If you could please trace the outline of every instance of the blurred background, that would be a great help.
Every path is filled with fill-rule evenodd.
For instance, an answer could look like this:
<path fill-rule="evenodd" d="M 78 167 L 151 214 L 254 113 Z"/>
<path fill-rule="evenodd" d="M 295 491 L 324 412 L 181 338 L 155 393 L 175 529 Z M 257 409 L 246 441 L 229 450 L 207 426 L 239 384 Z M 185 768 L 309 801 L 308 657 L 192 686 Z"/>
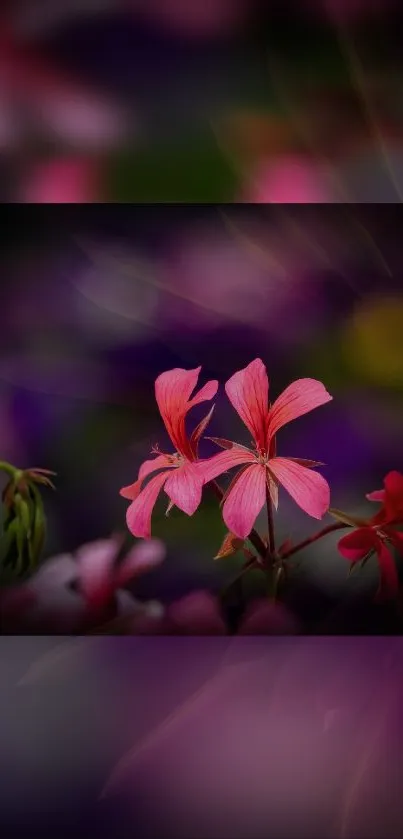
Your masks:
<path fill-rule="evenodd" d="M 330 404 L 285 427 L 278 436 L 278 453 L 321 461 L 332 490 L 332 506 L 364 516 L 374 511 L 364 494 L 381 487 L 384 475 L 391 469 L 403 470 L 402 436 L 403 374 L 402 214 L 399 206 L 379 207 L 251 206 L 99 206 L 82 208 L 9 208 L 1 229 L 2 290 L 0 384 L 1 458 L 23 467 L 40 466 L 57 471 L 57 493 L 44 489 L 49 525 L 46 556 L 78 548 L 83 543 L 125 529 L 126 501 L 119 496 L 119 489 L 135 480 L 139 466 L 156 443 L 168 453 L 172 449 L 154 400 L 154 381 L 159 373 L 177 366 L 192 368 L 202 364 L 200 383 L 215 377 L 221 382 L 209 434 L 249 444 L 248 433 L 224 396 L 223 384 L 235 372 L 259 355 L 267 365 L 273 399 L 296 377 L 313 377 L 322 380 L 334 398 Z M 215 498 L 206 493 L 202 507 L 190 518 L 174 509 L 167 519 L 163 499 L 156 505 L 152 533 L 166 542 L 169 556 L 161 568 L 141 579 L 135 589 L 140 596 L 169 602 L 198 587 L 217 592 L 238 570 L 243 556 L 213 561 L 225 533 Z M 361 625 L 356 592 L 370 602 L 377 572 L 375 559 L 347 580 L 347 563 L 336 551 L 337 532 L 302 553 L 289 605 L 301 610 L 308 627 L 313 619 L 316 629 L 341 631 Z M 304 514 L 283 491 L 276 520 L 278 539 L 297 541 L 318 530 L 318 523 Z M 390 611 L 377 608 L 369 620 L 372 631 L 388 625 Z M 194 427 L 207 409 L 201 404 L 189 415 L 189 427 Z M 245 584 L 252 594 L 261 584 L 260 574 L 251 573 Z M 217 449 L 204 440 L 200 454 L 207 457 Z"/>
<path fill-rule="evenodd" d="M 402 105 L 401 96 L 402 62 L 399 36 L 403 11 L 398 0 L 141 0 L 2 0 L 0 16 L 0 200 L 11 202 L 199 201 L 204 202 L 400 202 L 403 191 Z"/>

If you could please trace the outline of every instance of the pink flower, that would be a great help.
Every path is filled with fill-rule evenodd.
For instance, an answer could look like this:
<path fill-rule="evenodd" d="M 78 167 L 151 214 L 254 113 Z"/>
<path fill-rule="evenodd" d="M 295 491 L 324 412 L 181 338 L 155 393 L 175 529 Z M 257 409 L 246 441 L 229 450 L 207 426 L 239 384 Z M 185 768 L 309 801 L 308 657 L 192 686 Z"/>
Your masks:
<path fill-rule="evenodd" d="M 380 580 L 376 596 L 378 602 L 396 598 L 399 588 L 398 574 L 393 556 L 387 545 L 389 541 L 403 556 L 403 534 L 395 531 L 386 525 L 381 527 L 370 523 L 360 527 L 343 537 L 338 544 L 338 549 L 341 555 L 353 564 L 369 557 L 371 553 L 376 552 L 380 574 Z"/>
<path fill-rule="evenodd" d="M 159 453 L 158 449 L 153 450 L 157 456 L 152 460 L 145 461 L 140 467 L 137 480 L 131 485 L 120 490 L 120 494 L 131 501 L 126 517 L 128 528 L 134 536 L 148 539 L 151 535 L 151 515 L 159 493 L 163 486 L 171 502 L 168 509 L 174 504 L 188 515 L 192 515 L 200 504 L 203 484 L 203 478 L 194 466 L 197 459 L 198 443 L 210 419 L 213 407 L 208 414 L 199 424 L 189 439 L 185 427 L 185 421 L 188 411 L 195 405 L 213 398 L 217 392 L 218 382 L 214 380 L 209 381 L 190 399 L 197 384 L 201 367 L 191 370 L 178 368 L 162 373 L 155 382 L 155 393 L 158 407 L 168 434 L 176 450 L 174 454 Z M 143 488 L 144 481 L 151 473 L 158 472 Z"/>
<path fill-rule="evenodd" d="M 320 519 L 328 509 L 330 500 L 330 489 L 324 478 L 311 469 L 319 463 L 295 458 L 275 457 L 275 435 L 282 426 L 332 399 L 321 382 L 311 379 L 300 379 L 288 386 L 272 405 L 268 405 L 269 384 L 265 366 L 260 359 L 256 359 L 229 379 L 225 387 L 229 399 L 253 437 L 253 450 L 227 440 L 215 440 L 226 450 L 207 460 L 199 462 L 198 468 L 206 483 L 235 466 L 243 467 L 236 475 L 226 494 L 223 507 L 223 518 L 229 530 L 241 539 L 245 539 L 253 528 L 254 523 L 266 500 L 266 488 L 270 493 L 271 499 L 276 509 L 278 505 L 278 484 L 282 484 L 299 506 L 312 517 Z"/>
<path fill-rule="evenodd" d="M 3 591 L 0 600 L 2 623 L 12 631 L 21 626 L 33 629 L 47 629 L 64 633 L 74 632 L 87 627 L 100 624 L 118 615 L 134 616 L 144 612 L 154 614 L 154 604 L 141 604 L 128 592 L 122 589 L 128 582 L 159 565 L 164 560 L 165 552 L 163 544 L 156 540 L 135 545 L 118 565 L 117 560 L 121 546 L 121 538 L 110 538 L 83 545 L 74 555 L 62 555 L 44 562 L 32 579 L 21 585 Z"/>

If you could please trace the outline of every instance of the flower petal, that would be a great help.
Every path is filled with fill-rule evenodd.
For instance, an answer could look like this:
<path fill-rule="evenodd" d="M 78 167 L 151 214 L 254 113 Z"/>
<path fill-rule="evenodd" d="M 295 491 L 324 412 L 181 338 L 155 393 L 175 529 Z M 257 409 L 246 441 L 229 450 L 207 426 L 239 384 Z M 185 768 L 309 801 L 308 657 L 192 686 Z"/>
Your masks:
<path fill-rule="evenodd" d="M 248 449 L 233 444 L 232 449 L 227 449 L 208 459 L 198 461 L 194 464 L 199 474 L 203 476 L 204 483 L 208 483 L 221 474 L 237 466 L 247 463 L 257 463 L 254 453 Z"/>
<path fill-rule="evenodd" d="M 115 574 L 115 581 L 116 587 L 123 586 L 133 578 L 151 570 L 160 564 L 164 559 L 166 555 L 166 550 L 164 544 L 159 540 L 148 540 L 150 541 L 137 543 L 129 552 L 121 563 L 117 568 Z"/>
<path fill-rule="evenodd" d="M 286 458 L 277 457 L 269 460 L 269 470 L 288 492 L 295 501 L 303 510 L 314 518 L 321 519 L 328 510 L 330 502 L 330 487 L 322 475 Z"/>
<path fill-rule="evenodd" d="M 280 395 L 275 401 L 272 406 L 269 413 L 269 436 L 272 437 L 283 426 L 289 422 L 332 400 L 333 397 L 328 393 L 324 385 L 320 382 L 314 379 L 304 378 L 291 383 Z"/>
<path fill-rule="evenodd" d="M 241 539 L 245 539 L 251 531 L 257 517 L 265 503 L 266 493 L 266 476 L 264 467 L 256 463 L 245 470 L 233 487 L 223 506 L 223 518 L 229 530 Z"/>
<path fill-rule="evenodd" d="M 192 453 L 185 429 L 185 417 L 189 407 L 189 399 L 197 383 L 201 367 L 190 370 L 177 368 L 164 372 L 155 381 L 155 395 L 159 410 L 167 431 L 176 450 L 180 452 L 186 457 L 192 458 Z"/>
<path fill-rule="evenodd" d="M 379 502 L 383 503 L 385 499 L 386 494 L 385 490 L 377 490 L 379 491 L 374 491 L 370 493 L 366 494 L 366 498 L 371 501 Z"/>
<path fill-rule="evenodd" d="M 180 509 L 188 515 L 193 515 L 201 502 L 203 483 L 203 476 L 195 469 L 194 464 L 186 462 L 170 474 L 165 485 L 165 491 L 173 503 Z"/>
<path fill-rule="evenodd" d="M 191 407 L 204 401 L 208 401 L 214 398 L 217 392 L 219 384 L 217 380 L 209 380 L 195 395 L 188 403 L 187 410 L 190 410 Z"/>
<path fill-rule="evenodd" d="M 388 529 L 387 534 L 388 532 L 388 537 L 397 551 L 403 556 L 403 532 L 393 531 Z"/>
<path fill-rule="evenodd" d="M 368 527 L 361 527 L 349 533 L 340 539 L 338 543 L 338 550 L 343 557 L 354 563 L 363 559 L 372 549 L 376 549 L 380 540 L 372 529 Z"/>
<path fill-rule="evenodd" d="M 396 471 L 391 471 L 386 476 L 384 480 L 385 492 L 385 507 L 388 518 L 401 519 L 403 516 L 403 475 Z"/>
<path fill-rule="evenodd" d="M 78 569 L 77 564 L 72 555 L 68 554 L 62 554 L 47 560 L 39 566 L 38 570 L 28 583 L 30 589 L 39 594 L 55 588 L 59 588 L 70 585 L 78 576 Z"/>
<path fill-rule="evenodd" d="M 204 418 L 200 422 L 197 426 L 192 433 L 190 438 L 190 442 L 192 449 L 197 456 L 198 444 L 207 427 L 209 423 L 215 408 L 214 403 L 210 410 Z"/>
<path fill-rule="evenodd" d="M 396 565 L 393 557 L 385 542 L 378 540 L 377 555 L 380 572 L 380 581 L 376 596 L 376 602 L 382 602 L 396 598 L 399 590 L 399 583 Z"/>
<path fill-rule="evenodd" d="M 154 472 L 160 469 L 175 468 L 175 464 L 174 464 L 169 456 L 165 454 L 161 454 L 153 459 L 147 460 L 142 463 L 139 470 L 138 475 L 138 479 L 142 481 L 149 475 Z"/>
<path fill-rule="evenodd" d="M 137 480 L 132 484 L 122 488 L 119 492 L 120 496 L 128 500 L 133 501 L 137 498 L 141 490 L 142 484 L 142 480 Z"/>
<path fill-rule="evenodd" d="M 114 582 L 113 567 L 121 545 L 121 540 L 111 538 L 96 541 L 83 546 L 76 552 L 79 590 L 90 607 L 98 607 L 108 603 L 114 593 Z"/>
<path fill-rule="evenodd" d="M 253 437 L 258 446 L 265 448 L 266 442 L 268 419 L 268 396 L 269 386 L 266 368 L 261 359 L 257 358 L 245 368 L 235 373 L 226 383 L 225 388 L 228 398 Z"/>
<path fill-rule="evenodd" d="M 128 528 L 134 536 L 147 539 L 151 538 L 151 515 L 159 493 L 161 489 L 168 477 L 168 472 L 165 471 L 152 478 L 129 507 L 126 514 L 126 520 Z"/>
<path fill-rule="evenodd" d="M 138 479 L 132 484 L 121 489 L 119 494 L 123 497 L 131 501 L 134 501 L 140 493 L 144 479 L 154 472 L 163 469 L 172 469 L 176 467 L 176 465 L 170 456 L 165 454 L 161 454 L 154 458 L 144 461 L 139 468 Z"/>

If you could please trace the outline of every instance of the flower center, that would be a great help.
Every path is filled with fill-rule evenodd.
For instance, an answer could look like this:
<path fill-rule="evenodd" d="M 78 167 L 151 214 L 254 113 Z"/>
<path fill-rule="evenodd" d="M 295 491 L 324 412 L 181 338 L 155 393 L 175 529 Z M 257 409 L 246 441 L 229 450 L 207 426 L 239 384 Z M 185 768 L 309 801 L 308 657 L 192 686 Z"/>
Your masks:
<path fill-rule="evenodd" d="M 178 467 L 182 465 L 184 461 L 184 458 L 180 453 L 176 452 L 174 454 L 170 455 L 167 456 L 171 465 Z"/>
<path fill-rule="evenodd" d="M 269 460 L 269 456 L 267 451 L 265 451 L 262 449 L 256 449 L 256 456 L 260 465 L 265 466 L 267 466 Z"/>

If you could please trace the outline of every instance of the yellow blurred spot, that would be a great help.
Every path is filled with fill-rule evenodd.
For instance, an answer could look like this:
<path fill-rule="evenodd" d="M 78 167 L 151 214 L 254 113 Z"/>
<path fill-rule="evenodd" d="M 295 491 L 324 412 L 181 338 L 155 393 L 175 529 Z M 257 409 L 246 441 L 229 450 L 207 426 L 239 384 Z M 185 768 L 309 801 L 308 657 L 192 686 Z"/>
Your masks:
<path fill-rule="evenodd" d="M 403 387 L 403 297 L 389 297 L 374 300 L 357 310 L 347 326 L 343 339 L 343 349 L 349 367 L 361 378 L 367 381 L 381 385 L 397 387 Z"/>

